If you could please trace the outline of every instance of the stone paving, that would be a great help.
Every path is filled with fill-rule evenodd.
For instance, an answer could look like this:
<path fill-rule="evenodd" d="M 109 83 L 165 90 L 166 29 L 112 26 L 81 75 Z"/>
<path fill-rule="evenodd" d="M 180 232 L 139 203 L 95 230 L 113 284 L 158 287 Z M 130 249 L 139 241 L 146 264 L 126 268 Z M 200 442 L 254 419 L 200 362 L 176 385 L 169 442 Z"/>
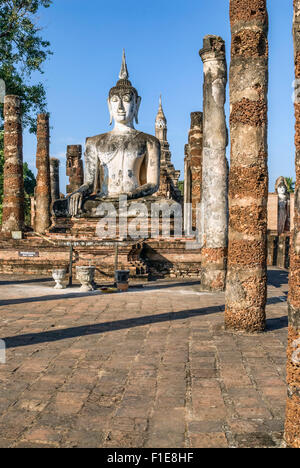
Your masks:
<path fill-rule="evenodd" d="M 205 294 L 200 292 L 197 282 L 176 281 L 172 282 L 148 283 L 127 293 L 106 295 L 98 292 L 83 294 L 77 290 L 56 291 L 51 289 L 52 281 L 0 276 L 0 306 L 1 320 L 0 337 L 5 340 L 7 348 L 7 363 L 0 365 L 0 447 L 149 447 L 153 448 L 232 447 L 277 447 L 281 444 L 284 420 L 286 394 L 285 377 L 285 360 L 287 332 L 287 271 L 273 269 L 269 272 L 268 329 L 264 334 L 252 336 L 231 334 L 224 331 L 224 294 Z"/>

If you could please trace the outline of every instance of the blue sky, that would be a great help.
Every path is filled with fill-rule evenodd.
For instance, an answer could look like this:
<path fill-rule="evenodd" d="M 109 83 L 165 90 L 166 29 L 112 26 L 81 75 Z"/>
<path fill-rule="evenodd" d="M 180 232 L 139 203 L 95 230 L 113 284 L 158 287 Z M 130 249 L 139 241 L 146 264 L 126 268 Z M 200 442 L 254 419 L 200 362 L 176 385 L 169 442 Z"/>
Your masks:
<path fill-rule="evenodd" d="M 228 65 L 230 58 L 229 0 L 127 0 L 115 0 L 111 2 L 100 0 L 54 0 L 52 7 L 39 12 L 39 19 L 43 27 L 43 37 L 49 40 L 54 53 L 44 66 L 45 73 L 41 78 L 47 91 L 48 109 L 51 114 L 51 155 L 61 159 L 61 191 L 65 192 L 66 179 L 65 172 L 65 154 L 67 144 L 84 144 L 86 137 L 109 131 L 109 118 L 106 102 L 109 89 L 116 83 L 121 63 L 122 49 L 125 47 L 130 78 L 142 97 L 138 129 L 154 135 L 154 123 L 158 107 L 159 94 L 163 94 L 163 105 L 168 122 L 168 137 L 175 167 L 183 172 L 184 150 L 190 124 L 190 112 L 202 110 L 203 67 L 198 52 L 202 45 L 203 37 L 207 34 L 218 34 L 226 40 Z M 292 0 L 268 0 L 270 27 L 269 37 L 270 49 L 269 114 L 269 155 L 270 191 L 274 190 L 275 179 L 281 175 L 294 177 L 294 120 L 292 98 L 292 83 L 294 78 L 292 32 Z M 36 144 L 35 137 L 24 132 L 24 159 L 36 173 L 35 160 Z M 226 107 L 227 119 L 229 115 L 228 97 Z"/>

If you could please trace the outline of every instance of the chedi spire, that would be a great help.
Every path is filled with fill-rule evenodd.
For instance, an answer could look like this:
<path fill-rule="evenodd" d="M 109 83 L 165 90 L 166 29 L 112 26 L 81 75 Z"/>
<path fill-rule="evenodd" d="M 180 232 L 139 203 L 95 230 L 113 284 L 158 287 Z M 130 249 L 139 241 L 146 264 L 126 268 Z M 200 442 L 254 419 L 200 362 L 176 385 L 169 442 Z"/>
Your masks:
<path fill-rule="evenodd" d="M 156 119 L 156 123 L 163 123 L 160 121 L 164 121 L 165 125 L 167 122 L 167 120 L 164 113 L 162 105 L 162 95 L 160 95 L 159 102 L 159 107 Z"/>

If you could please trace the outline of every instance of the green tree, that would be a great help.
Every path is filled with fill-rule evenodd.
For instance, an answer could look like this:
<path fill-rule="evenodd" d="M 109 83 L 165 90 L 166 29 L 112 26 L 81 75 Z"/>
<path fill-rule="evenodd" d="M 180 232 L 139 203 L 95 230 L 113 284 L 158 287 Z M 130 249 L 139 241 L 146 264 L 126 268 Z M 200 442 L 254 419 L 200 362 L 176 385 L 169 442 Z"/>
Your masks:
<path fill-rule="evenodd" d="M 6 94 L 14 94 L 20 96 L 22 104 L 22 115 L 23 127 L 34 133 L 36 129 L 36 113 L 46 112 L 46 93 L 42 83 L 32 83 L 31 79 L 34 72 L 43 73 L 42 65 L 50 54 L 50 43 L 40 36 L 41 29 L 38 25 L 37 13 L 41 7 L 49 8 L 53 0 L 0 0 L 0 77 L 6 84 Z M 34 174 L 30 171 L 28 165 L 24 162 L 24 185 L 26 206 L 24 218 L 28 220 L 30 207 L 28 198 L 33 195 L 35 184 Z M 0 103 L 0 222 L 2 217 L 3 187 L 3 168 L 4 164 L 3 145 L 3 103 Z"/>
<path fill-rule="evenodd" d="M 178 187 L 182 194 L 183 197 L 184 195 L 184 181 L 180 180 L 179 182 L 178 180 Z"/>
<path fill-rule="evenodd" d="M 35 118 L 35 113 L 45 111 L 46 107 L 46 99 L 45 90 L 42 83 L 33 84 L 30 82 L 33 71 L 43 73 L 42 66 L 45 61 L 51 52 L 49 49 L 50 43 L 44 40 L 40 37 L 40 29 L 37 24 L 37 14 L 40 7 L 48 8 L 51 4 L 53 0 L 0 0 L 0 79 L 4 80 L 7 94 L 15 94 L 21 97 L 22 101 L 22 114 L 24 127 L 29 127 L 30 132 L 34 132 L 36 127 Z M 3 117 L 3 104 L 0 107 L 1 116 Z"/>
<path fill-rule="evenodd" d="M 295 183 L 291 177 L 285 177 L 286 183 L 287 181 L 288 188 L 288 192 L 290 193 L 294 193 L 295 189 Z"/>

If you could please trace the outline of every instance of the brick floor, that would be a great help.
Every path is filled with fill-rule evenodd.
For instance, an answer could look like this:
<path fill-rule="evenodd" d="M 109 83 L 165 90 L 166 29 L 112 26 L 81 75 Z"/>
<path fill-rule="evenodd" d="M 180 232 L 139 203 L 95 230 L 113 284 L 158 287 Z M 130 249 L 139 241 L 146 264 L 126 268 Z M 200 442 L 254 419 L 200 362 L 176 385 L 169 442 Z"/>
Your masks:
<path fill-rule="evenodd" d="M 176 282 L 147 283 L 143 288 L 131 289 L 129 293 L 106 295 L 96 292 L 82 295 L 77 289 L 61 291 L 51 290 L 52 282 L 0 276 L 0 306 L 1 320 L 0 337 L 5 340 L 7 348 L 7 363 L 0 365 L 0 447 L 179 447 L 275 447 L 281 445 L 285 407 L 285 354 L 287 334 L 287 272 L 273 269 L 269 272 L 268 329 L 266 333 L 254 336 L 229 334 L 223 330 L 224 294 L 202 294 L 196 282 Z"/>

